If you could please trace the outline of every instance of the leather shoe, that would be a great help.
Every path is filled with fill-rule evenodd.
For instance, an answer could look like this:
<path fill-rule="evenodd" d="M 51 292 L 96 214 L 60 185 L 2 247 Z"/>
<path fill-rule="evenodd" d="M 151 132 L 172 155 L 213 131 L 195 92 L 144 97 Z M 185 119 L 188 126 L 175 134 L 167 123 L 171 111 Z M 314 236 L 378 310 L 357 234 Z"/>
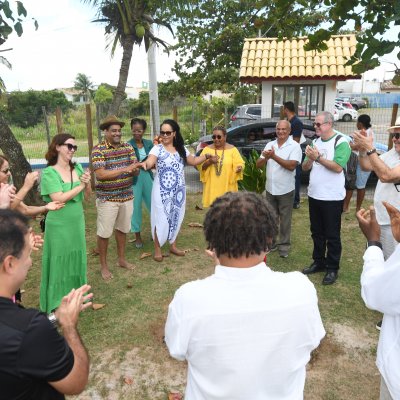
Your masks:
<path fill-rule="evenodd" d="M 315 262 L 313 262 L 310 266 L 303 269 L 302 272 L 302 273 L 307 275 L 326 271 L 326 267 L 319 264 Z"/>
<path fill-rule="evenodd" d="M 322 281 L 322 284 L 325 285 L 329 285 L 333 284 L 337 280 L 338 274 L 336 271 L 330 271 L 326 273 Z"/>

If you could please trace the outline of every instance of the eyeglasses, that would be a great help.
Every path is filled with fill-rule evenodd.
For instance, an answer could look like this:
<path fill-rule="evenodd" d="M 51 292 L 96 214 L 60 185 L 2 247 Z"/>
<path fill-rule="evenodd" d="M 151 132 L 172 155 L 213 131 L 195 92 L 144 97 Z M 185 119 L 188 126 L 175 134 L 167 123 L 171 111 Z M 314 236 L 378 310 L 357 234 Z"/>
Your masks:
<path fill-rule="evenodd" d="M 137 130 L 132 130 L 132 133 L 143 133 L 144 131 L 145 130 L 141 130 L 135 129 Z"/>
<path fill-rule="evenodd" d="M 395 189 L 396 187 L 397 192 L 400 192 L 400 183 L 394 183 Z"/>
<path fill-rule="evenodd" d="M 11 172 L 10 168 L 7 168 L 3 170 L 0 170 L 0 172 L 4 173 L 5 174 L 9 173 L 10 172 Z"/>
<path fill-rule="evenodd" d="M 68 150 L 70 151 L 74 150 L 74 152 L 76 152 L 78 148 L 78 146 L 77 145 L 73 145 L 70 143 L 64 143 L 61 145 L 66 146 L 67 146 Z"/>
<path fill-rule="evenodd" d="M 160 131 L 160 136 L 169 136 L 167 137 L 171 136 L 174 131 Z"/>
<path fill-rule="evenodd" d="M 218 139 L 218 140 L 222 139 L 223 136 L 221 135 L 212 135 L 212 138 L 213 140 Z"/>
<path fill-rule="evenodd" d="M 394 133 L 391 133 L 391 138 L 394 138 L 398 140 L 400 137 L 400 133 L 398 132 Z"/>
<path fill-rule="evenodd" d="M 315 127 L 319 128 L 323 125 L 329 123 L 329 122 L 318 123 L 314 122 L 313 125 Z"/>

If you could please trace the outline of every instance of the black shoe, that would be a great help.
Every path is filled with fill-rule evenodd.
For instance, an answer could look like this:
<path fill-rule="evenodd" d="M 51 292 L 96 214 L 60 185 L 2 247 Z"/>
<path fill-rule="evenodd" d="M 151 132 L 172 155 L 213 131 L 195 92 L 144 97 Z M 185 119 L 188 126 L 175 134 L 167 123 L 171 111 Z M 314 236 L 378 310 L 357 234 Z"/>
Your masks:
<path fill-rule="evenodd" d="M 382 324 L 382 320 L 381 319 L 378 323 L 377 321 L 376 328 L 376 329 L 380 331 L 381 329 Z"/>
<path fill-rule="evenodd" d="M 298 203 L 294 203 L 293 205 L 293 209 L 299 209 L 300 208 L 300 204 Z"/>
<path fill-rule="evenodd" d="M 328 271 L 325 275 L 322 281 L 322 284 L 325 285 L 329 285 L 333 284 L 337 280 L 338 274 L 336 271 Z"/>
<path fill-rule="evenodd" d="M 310 266 L 303 269 L 302 272 L 304 274 L 312 274 L 326 271 L 326 267 L 319 264 L 315 262 L 313 262 Z"/>

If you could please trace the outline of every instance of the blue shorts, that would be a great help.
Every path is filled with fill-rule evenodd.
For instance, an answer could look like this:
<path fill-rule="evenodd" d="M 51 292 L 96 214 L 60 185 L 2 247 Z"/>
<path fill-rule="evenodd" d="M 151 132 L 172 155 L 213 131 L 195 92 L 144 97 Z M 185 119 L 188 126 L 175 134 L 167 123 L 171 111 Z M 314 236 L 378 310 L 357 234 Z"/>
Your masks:
<path fill-rule="evenodd" d="M 356 188 L 359 189 L 364 189 L 366 186 L 366 184 L 371 172 L 369 171 L 363 171 L 361 168 L 359 163 L 357 163 L 356 176 Z"/>

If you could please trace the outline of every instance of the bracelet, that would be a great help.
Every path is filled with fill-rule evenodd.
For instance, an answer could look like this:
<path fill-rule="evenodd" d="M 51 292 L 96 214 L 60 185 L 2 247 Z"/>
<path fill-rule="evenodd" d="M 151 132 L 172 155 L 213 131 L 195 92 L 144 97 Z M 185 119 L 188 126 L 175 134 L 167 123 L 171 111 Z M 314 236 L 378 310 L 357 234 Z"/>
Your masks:
<path fill-rule="evenodd" d="M 373 154 L 374 153 L 376 153 L 376 148 L 372 148 L 374 149 L 369 150 L 366 152 L 367 156 L 369 156 Z"/>
<path fill-rule="evenodd" d="M 317 158 L 314 160 L 317 162 L 320 160 L 321 156 L 321 154 L 318 154 Z"/>
<path fill-rule="evenodd" d="M 58 321 L 56 316 L 54 312 L 50 312 L 52 313 L 48 314 L 48 319 L 53 326 L 56 327 L 58 326 Z"/>
<path fill-rule="evenodd" d="M 367 248 L 371 246 L 376 246 L 380 248 L 381 250 L 383 249 L 382 244 L 380 241 L 368 241 L 367 244 Z"/>

